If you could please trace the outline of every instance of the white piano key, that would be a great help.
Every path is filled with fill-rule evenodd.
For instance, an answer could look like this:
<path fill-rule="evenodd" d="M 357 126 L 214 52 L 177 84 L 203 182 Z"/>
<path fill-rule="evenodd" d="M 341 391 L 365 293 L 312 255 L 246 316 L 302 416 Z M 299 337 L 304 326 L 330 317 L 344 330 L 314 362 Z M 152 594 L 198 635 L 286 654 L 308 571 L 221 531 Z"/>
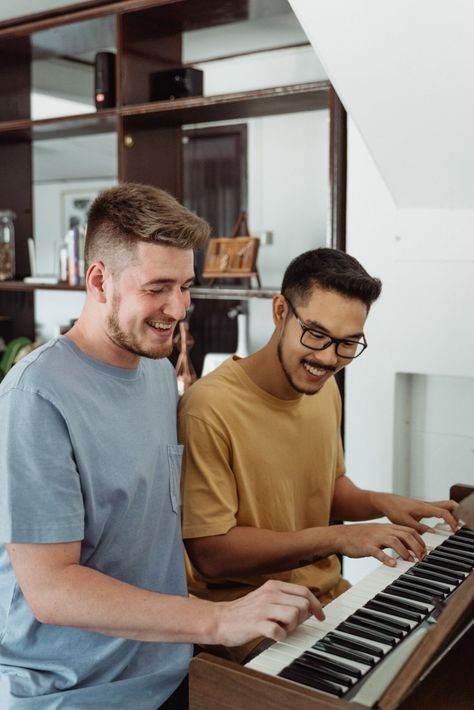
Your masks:
<path fill-rule="evenodd" d="M 288 664 L 285 662 L 276 660 L 268 656 L 268 650 L 256 657 L 246 664 L 246 668 L 251 668 L 251 669 L 275 676 Z"/>

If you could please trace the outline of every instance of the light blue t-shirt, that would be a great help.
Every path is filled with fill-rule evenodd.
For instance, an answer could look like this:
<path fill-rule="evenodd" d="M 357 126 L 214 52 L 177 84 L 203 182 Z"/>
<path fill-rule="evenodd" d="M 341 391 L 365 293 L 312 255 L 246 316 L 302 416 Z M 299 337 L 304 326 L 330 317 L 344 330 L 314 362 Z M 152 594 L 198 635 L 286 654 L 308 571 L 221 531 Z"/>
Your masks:
<path fill-rule="evenodd" d="M 177 444 L 176 423 L 177 387 L 173 369 L 169 361 L 141 359 L 136 369 L 117 368 L 87 357 L 67 336 L 59 336 L 29 355 L 13 368 L 0 386 L 0 675 L 9 692 L 8 708 L 23 710 L 110 708 L 154 710 L 165 701 L 186 675 L 191 652 L 191 645 L 139 642 L 66 627 L 41 624 L 33 616 L 18 585 L 3 543 L 50 543 L 82 540 L 81 564 L 144 589 L 183 596 L 187 594 L 181 541 L 179 483 L 182 447 Z"/>

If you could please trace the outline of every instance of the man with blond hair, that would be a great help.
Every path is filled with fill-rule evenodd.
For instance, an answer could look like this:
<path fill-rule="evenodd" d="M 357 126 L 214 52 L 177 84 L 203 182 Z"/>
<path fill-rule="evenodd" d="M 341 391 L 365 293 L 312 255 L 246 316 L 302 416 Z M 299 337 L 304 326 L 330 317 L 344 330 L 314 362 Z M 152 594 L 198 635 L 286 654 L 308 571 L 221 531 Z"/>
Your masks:
<path fill-rule="evenodd" d="M 90 209 L 86 242 L 86 301 L 80 317 L 70 331 L 33 352 L 13 368 L 0 386 L 0 672 L 7 695 L 6 707 L 25 710 L 112 708 L 151 710 L 187 707 L 185 681 L 193 643 L 238 645 L 260 635 L 280 640 L 311 612 L 323 619 L 319 602 L 304 587 L 273 581 L 238 602 L 214 604 L 187 596 L 180 530 L 180 479 L 181 451 L 176 434 L 177 391 L 174 371 L 168 360 L 175 326 L 186 315 L 193 278 L 193 251 L 208 239 L 208 225 L 162 190 L 143 185 L 123 184 L 100 194 Z"/>

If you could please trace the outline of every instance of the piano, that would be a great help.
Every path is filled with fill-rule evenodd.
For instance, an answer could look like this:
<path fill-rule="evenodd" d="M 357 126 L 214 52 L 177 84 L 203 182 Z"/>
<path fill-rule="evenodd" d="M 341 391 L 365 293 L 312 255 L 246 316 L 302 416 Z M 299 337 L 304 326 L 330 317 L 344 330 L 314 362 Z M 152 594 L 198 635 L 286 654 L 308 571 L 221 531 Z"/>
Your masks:
<path fill-rule="evenodd" d="M 282 641 L 273 644 L 243 667 L 204 653 L 192 659 L 190 671 L 190 710 L 261 710 L 266 708 L 292 710 L 377 707 L 383 710 L 422 708 L 432 705 L 436 710 L 474 708 L 474 671 L 469 660 L 474 650 L 474 533 L 465 526 L 454 533 L 445 525 L 438 525 L 434 533 L 423 534 L 429 552 L 422 561 L 407 562 L 399 559 L 395 568 L 382 566 L 325 607 L 326 619 L 320 622 L 311 617 Z M 451 496 L 460 499 L 473 489 L 459 485 L 451 490 Z"/>

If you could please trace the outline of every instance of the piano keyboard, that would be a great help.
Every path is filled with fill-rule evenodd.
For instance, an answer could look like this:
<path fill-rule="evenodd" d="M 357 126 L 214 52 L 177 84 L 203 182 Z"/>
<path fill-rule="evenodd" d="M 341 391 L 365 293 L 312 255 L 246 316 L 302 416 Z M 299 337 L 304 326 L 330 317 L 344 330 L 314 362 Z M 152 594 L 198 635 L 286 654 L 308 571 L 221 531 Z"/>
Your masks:
<path fill-rule="evenodd" d="M 474 568 L 474 532 L 464 527 L 454 533 L 445 525 L 438 525 L 435 533 L 422 534 L 429 553 L 419 562 L 407 562 L 398 558 L 396 568 L 382 566 L 325 607 L 326 620 L 321 623 L 312 617 L 301 625 L 282 642 L 277 642 L 249 662 L 246 667 L 274 676 L 278 676 L 328 694 L 365 704 L 361 698 L 363 685 L 378 671 L 385 670 L 397 655 L 403 656 L 403 649 L 412 651 L 415 641 L 439 614 L 443 604 Z M 397 648 L 397 653 L 390 655 Z"/>

